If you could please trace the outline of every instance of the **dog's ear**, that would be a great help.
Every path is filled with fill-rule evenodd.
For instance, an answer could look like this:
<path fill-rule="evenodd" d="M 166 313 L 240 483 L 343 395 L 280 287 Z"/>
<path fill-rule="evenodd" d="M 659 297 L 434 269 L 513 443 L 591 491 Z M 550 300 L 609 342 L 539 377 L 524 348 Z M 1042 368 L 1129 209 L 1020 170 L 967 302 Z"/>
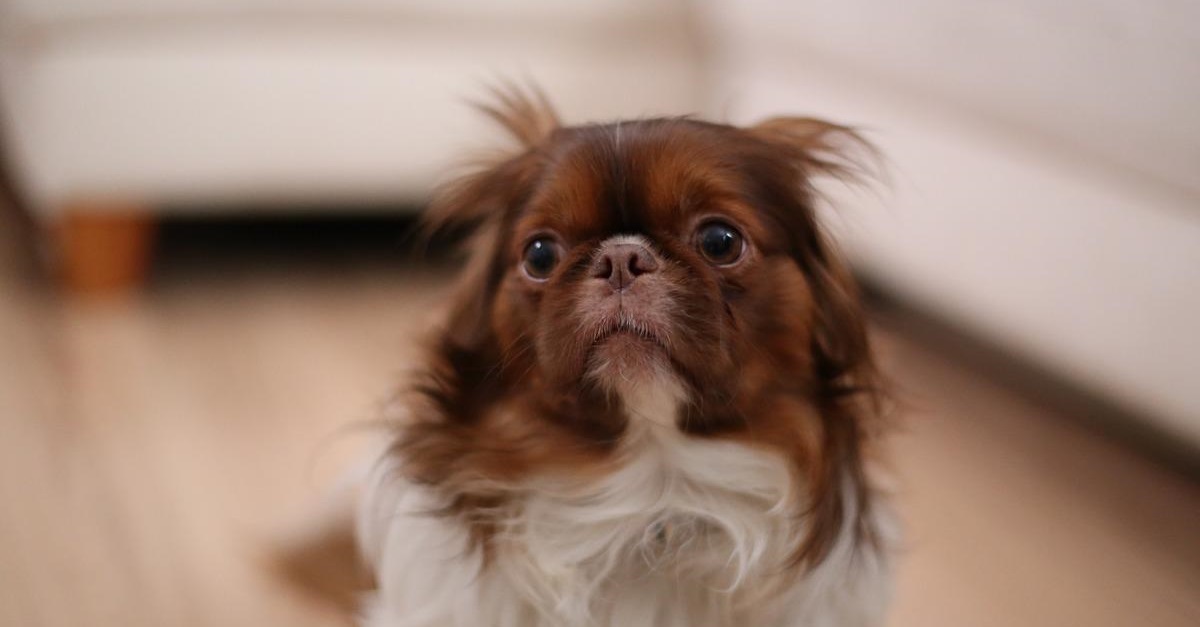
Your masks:
<path fill-rule="evenodd" d="M 874 178 L 878 170 L 879 157 L 876 149 L 851 127 L 811 117 L 776 117 L 745 129 L 752 135 L 770 146 L 776 162 L 784 164 L 787 183 L 783 184 L 787 218 L 794 227 L 793 255 L 809 280 L 817 306 L 813 350 L 818 378 L 824 391 L 832 396 L 850 395 L 874 387 L 863 313 L 854 280 L 840 253 L 824 231 L 816 216 L 815 205 L 817 197 L 812 183 L 815 178 L 827 176 L 858 183 Z"/>
<path fill-rule="evenodd" d="M 881 160 L 876 149 L 852 128 L 815 118 L 783 117 L 770 119 L 745 130 L 769 147 L 771 164 L 761 169 L 770 171 L 771 182 L 773 198 L 780 207 L 780 219 L 790 225 L 793 238 L 792 255 L 808 281 L 815 307 L 810 348 L 818 402 L 824 419 L 826 453 L 813 469 L 809 535 L 796 556 L 814 565 L 828 555 L 852 515 L 859 540 L 874 541 L 866 516 L 868 484 L 863 474 L 861 461 L 866 440 L 879 430 L 885 396 L 870 350 L 865 313 L 854 278 L 843 256 L 817 219 L 814 180 L 825 175 L 856 184 L 877 178 Z M 847 500 L 847 489 L 856 492 L 854 500 Z"/>
<path fill-rule="evenodd" d="M 489 333 L 490 309 L 501 275 L 501 226 L 504 221 L 503 213 L 515 192 L 505 174 L 509 168 L 505 164 L 454 183 L 454 187 L 444 190 L 431 206 L 427 215 L 427 223 L 431 229 L 449 231 L 464 238 L 464 246 L 468 254 L 465 267 L 459 277 L 446 322 L 447 341 L 460 348 L 475 348 L 483 342 Z"/>
<path fill-rule="evenodd" d="M 481 111 L 496 122 L 517 142 L 517 146 L 476 165 L 474 171 L 440 188 L 424 217 L 427 234 L 449 232 L 464 236 L 469 254 L 447 322 L 447 340 L 461 348 L 476 348 L 490 336 L 490 311 L 499 282 L 503 276 L 502 253 L 507 242 L 505 238 L 516 212 L 532 191 L 541 158 L 540 149 L 559 126 L 558 117 L 541 92 L 533 88 L 524 91 L 511 85 L 505 85 L 492 90 L 492 102 L 474 104 Z"/>

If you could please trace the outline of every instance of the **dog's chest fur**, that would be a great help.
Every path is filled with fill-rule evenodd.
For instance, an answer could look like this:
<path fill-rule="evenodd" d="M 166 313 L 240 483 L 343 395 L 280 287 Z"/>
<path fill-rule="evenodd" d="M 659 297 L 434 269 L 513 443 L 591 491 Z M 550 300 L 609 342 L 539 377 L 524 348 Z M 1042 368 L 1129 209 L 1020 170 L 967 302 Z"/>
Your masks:
<path fill-rule="evenodd" d="M 380 589 L 365 621 L 371 627 L 560 627 L 684 627 L 816 625 L 869 625 L 887 596 L 883 566 L 877 555 L 863 553 L 852 543 L 848 529 L 827 560 L 808 573 L 787 567 L 804 527 L 795 515 L 795 499 L 805 498 L 782 459 L 769 452 L 728 441 L 699 439 L 684 435 L 673 424 L 679 396 L 673 388 L 658 388 L 626 394 L 631 424 L 614 471 L 586 479 L 575 477 L 540 477 L 518 487 L 502 510 L 486 513 L 498 523 L 489 562 L 470 550 L 467 529 L 458 521 L 429 515 L 441 500 L 427 489 L 395 480 L 394 465 L 382 464 L 368 491 L 368 502 L 360 521 L 365 555 L 376 564 Z"/>

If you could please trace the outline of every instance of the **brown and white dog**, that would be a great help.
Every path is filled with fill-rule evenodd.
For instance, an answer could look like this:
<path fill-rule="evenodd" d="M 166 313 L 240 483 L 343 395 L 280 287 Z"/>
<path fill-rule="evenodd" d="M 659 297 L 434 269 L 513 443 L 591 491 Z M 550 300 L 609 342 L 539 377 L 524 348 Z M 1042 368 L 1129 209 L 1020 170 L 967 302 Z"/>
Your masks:
<path fill-rule="evenodd" d="M 866 146 L 850 129 L 811 118 L 777 118 L 746 129 L 679 117 L 563 127 L 542 97 L 507 92 L 487 111 L 520 143 L 516 150 L 450 187 L 431 208 L 433 224 L 472 230 L 470 259 L 445 327 L 439 331 L 418 383 L 398 401 L 394 437 L 366 482 L 357 519 L 358 544 L 377 584 L 363 611 L 363 624 L 372 627 L 557 627 L 862 626 L 879 624 L 889 595 L 886 510 L 867 477 L 869 449 L 880 429 L 878 391 L 863 318 L 850 275 L 814 216 L 813 176 L 854 174 L 856 166 L 840 149 Z"/>

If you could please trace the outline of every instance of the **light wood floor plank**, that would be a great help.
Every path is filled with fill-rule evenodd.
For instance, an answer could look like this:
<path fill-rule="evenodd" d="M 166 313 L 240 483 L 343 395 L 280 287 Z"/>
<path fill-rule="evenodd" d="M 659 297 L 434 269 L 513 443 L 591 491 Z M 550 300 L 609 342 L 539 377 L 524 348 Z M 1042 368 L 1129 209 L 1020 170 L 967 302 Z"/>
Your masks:
<path fill-rule="evenodd" d="M 329 484 L 364 440 L 346 429 L 370 421 L 412 357 L 448 278 L 443 270 L 396 272 L 370 268 L 299 273 L 285 268 L 251 270 L 239 275 L 188 273 L 162 278 L 142 297 L 119 305 L 57 301 L 14 276 L 0 263 L 0 625 L 19 627 L 255 626 L 317 627 L 340 624 L 334 616 L 303 603 L 275 584 L 258 560 L 278 528 Z M 1200 494 L 1195 486 L 897 334 L 879 333 L 885 361 L 911 407 L 894 442 L 897 502 L 908 525 L 892 626 L 901 627 L 1119 625 L 1200 626 Z"/>

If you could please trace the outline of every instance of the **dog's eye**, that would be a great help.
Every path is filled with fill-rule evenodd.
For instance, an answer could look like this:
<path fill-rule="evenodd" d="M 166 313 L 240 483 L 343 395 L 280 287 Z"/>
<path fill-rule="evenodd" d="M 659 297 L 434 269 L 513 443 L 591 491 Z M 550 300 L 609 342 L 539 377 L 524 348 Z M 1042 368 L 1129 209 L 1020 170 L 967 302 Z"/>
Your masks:
<path fill-rule="evenodd" d="M 560 260 L 558 248 L 553 239 L 546 237 L 541 237 L 530 242 L 525 248 L 523 266 L 526 273 L 532 279 L 541 281 L 547 279 Z"/>
<path fill-rule="evenodd" d="M 697 245 L 704 256 L 711 262 L 717 265 L 728 265 L 733 263 L 741 257 L 744 247 L 744 238 L 734 227 L 722 222 L 710 222 L 701 226 L 698 232 Z"/>

